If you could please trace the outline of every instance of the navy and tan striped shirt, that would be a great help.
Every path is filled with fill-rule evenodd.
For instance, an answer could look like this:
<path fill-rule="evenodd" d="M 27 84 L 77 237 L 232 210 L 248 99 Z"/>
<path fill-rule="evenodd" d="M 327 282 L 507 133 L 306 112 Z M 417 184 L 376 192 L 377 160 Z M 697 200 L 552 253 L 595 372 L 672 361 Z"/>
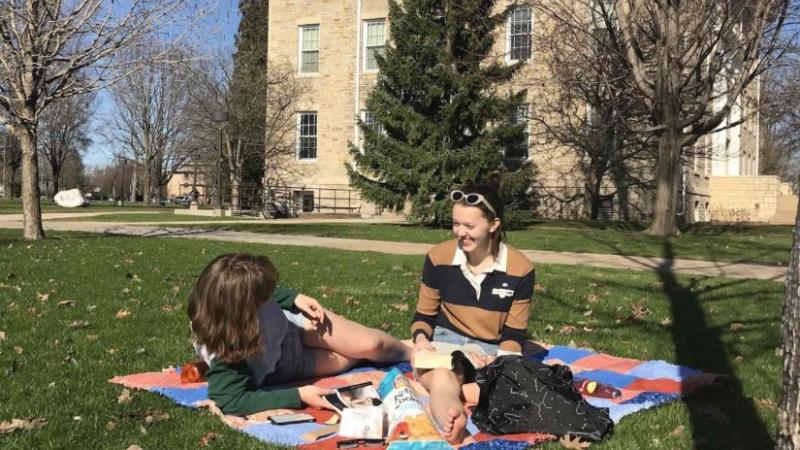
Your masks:
<path fill-rule="evenodd" d="M 469 337 L 493 344 L 499 344 L 501 350 L 508 352 L 521 352 L 525 340 L 534 282 L 534 267 L 530 260 L 519 251 L 502 243 L 496 262 L 479 283 L 471 282 L 463 270 L 466 258 L 455 239 L 437 245 L 428 252 L 423 270 L 418 302 L 411 329 L 413 339 L 422 332 L 430 339 L 436 326 L 440 326 Z"/>

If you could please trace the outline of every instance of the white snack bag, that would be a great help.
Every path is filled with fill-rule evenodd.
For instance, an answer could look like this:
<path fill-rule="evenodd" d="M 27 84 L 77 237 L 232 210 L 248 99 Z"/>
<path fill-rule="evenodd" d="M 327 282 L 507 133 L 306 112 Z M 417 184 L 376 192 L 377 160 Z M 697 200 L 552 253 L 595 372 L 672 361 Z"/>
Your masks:
<path fill-rule="evenodd" d="M 350 438 L 379 439 L 383 439 L 384 423 L 384 409 L 380 406 L 359 406 L 343 409 L 341 413 L 341 419 L 339 431 L 339 435 Z"/>

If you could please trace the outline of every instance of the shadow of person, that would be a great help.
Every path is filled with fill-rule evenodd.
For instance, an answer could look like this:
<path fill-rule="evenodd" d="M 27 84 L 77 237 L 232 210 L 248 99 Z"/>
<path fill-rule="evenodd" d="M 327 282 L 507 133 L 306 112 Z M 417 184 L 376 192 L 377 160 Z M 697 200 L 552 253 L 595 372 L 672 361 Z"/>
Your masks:
<path fill-rule="evenodd" d="M 674 254 L 670 241 L 665 241 L 663 245 L 663 261 L 657 272 L 670 305 L 673 323 L 670 329 L 678 364 L 724 375 L 724 381 L 714 387 L 702 389 L 688 397 L 686 401 L 695 448 L 712 448 L 727 449 L 740 448 L 765 449 L 774 447 L 773 437 L 761 418 L 752 399 L 745 396 L 740 379 L 736 376 L 731 357 L 722 338 L 723 330 L 709 325 L 706 315 L 692 281 L 682 286 L 672 269 Z"/>

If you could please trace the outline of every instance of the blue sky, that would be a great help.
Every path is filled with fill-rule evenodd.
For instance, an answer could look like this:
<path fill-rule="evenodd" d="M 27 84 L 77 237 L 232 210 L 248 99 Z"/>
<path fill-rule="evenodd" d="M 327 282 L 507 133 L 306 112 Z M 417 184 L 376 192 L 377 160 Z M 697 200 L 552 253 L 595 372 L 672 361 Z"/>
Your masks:
<path fill-rule="evenodd" d="M 216 6 L 193 27 L 192 34 L 189 38 L 192 42 L 197 42 L 199 47 L 209 53 L 215 53 L 221 50 L 232 51 L 234 46 L 234 37 L 237 30 L 240 18 L 238 8 L 238 0 L 217 0 Z M 103 166 L 110 164 L 114 150 L 113 146 L 106 145 L 102 136 L 94 130 L 92 136 L 93 143 L 87 150 L 84 156 L 84 163 L 87 168 Z M 103 119 L 113 112 L 113 105 L 106 92 L 99 92 L 97 99 L 97 110 L 94 117 L 93 124 L 94 129 L 102 126 Z"/>

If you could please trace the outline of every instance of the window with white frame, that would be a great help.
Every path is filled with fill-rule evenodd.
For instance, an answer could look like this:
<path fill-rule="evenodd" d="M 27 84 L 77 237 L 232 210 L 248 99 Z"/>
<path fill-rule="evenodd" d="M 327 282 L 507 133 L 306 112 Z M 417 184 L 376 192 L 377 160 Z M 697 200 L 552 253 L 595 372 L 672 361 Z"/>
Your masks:
<path fill-rule="evenodd" d="M 383 55 L 385 46 L 385 19 L 365 21 L 364 26 L 364 71 L 378 71 L 376 55 Z"/>
<path fill-rule="evenodd" d="M 529 157 L 530 135 L 529 115 L 530 111 L 529 105 L 525 104 L 519 105 L 511 120 L 512 124 L 525 124 L 525 130 L 524 135 L 520 141 L 511 145 L 506 146 L 505 151 L 505 159 L 526 159 Z"/>
<path fill-rule="evenodd" d="M 298 159 L 316 159 L 317 155 L 317 111 L 311 112 L 302 112 L 298 113 L 298 136 L 297 151 Z"/>
<path fill-rule="evenodd" d="M 532 51 L 532 37 L 533 23 L 532 8 L 529 6 L 516 6 L 509 14 L 507 28 L 507 57 L 509 61 L 520 61 L 527 60 L 531 57 Z"/>
<path fill-rule="evenodd" d="M 299 27 L 299 69 L 300 73 L 317 73 L 319 70 L 319 53 L 320 29 L 319 25 L 304 25 Z"/>
<path fill-rule="evenodd" d="M 382 125 L 376 122 L 375 114 L 371 111 L 367 110 L 362 110 L 362 121 L 366 127 L 375 131 L 379 133 L 383 134 L 384 132 Z"/>

